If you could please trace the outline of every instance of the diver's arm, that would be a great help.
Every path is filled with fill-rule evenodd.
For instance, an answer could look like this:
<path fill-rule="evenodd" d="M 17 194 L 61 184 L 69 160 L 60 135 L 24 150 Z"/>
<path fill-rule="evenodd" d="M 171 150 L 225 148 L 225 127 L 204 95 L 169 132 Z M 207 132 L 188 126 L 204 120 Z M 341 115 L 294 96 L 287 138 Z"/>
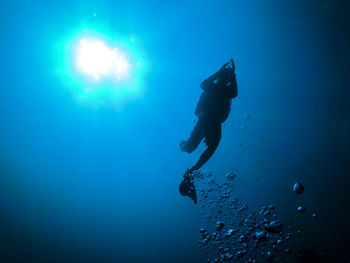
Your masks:
<path fill-rule="evenodd" d="M 205 113 L 206 106 L 208 99 L 208 91 L 203 91 L 197 104 L 195 111 L 195 115 L 199 118 Z"/>
<path fill-rule="evenodd" d="M 223 92 L 225 96 L 231 99 L 237 97 L 238 93 L 236 77 L 234 70 L 232 70 L 229 77 L 226 82 L 222 84 L 223 86 Z"/>
<path fill-rule="evenodd" d="M 235 63 L 233 59 L 231 57 L 232 69 L 231 82 L 232 88 L 231 86 L 232 90 L 232 95 L 231 93 L 232 97 L 230 98 L 234 98 L 237 97 L 238 93 L 237 83 L 235 71 Z"/>
<path fill-rule="evenodd" d="M 219 71 L 215 73 L 203 81 L 202 81 L 200 85 L 201 89 L 205 90 L 207 89 L 213 84 L 214 80 L 219 78 Z"/>
<path fill-rule="evenodd" d="M 233 72 L 232 76 L 230 80 L 231 83 L 230 84 L 228 88 L 230 89 L 230 97 L 233 98 L 237 97 L 238 93 L 237 83 L 236 78 L 236 74 Z"/>
<path fill-rule="evenodd" d="M 228 72 L 228 78 L 225 82 L 224 87 L 225 92 L 228 97 L 232 99 L 233 98 L 237 97 L 238 93 L 236 77 L 235 70 L 235 64 L 233 59 L 231 58 L 230 62 L 225 65 L 230 64 L 227 68 Z M 223 68 L 225 66 L 224 64 Z"/>
<path fill-rule="evenodd" d="M 212 85 L 215 79 L 220 79 L 220 77 L 222 77 L 223 72 L 225 68 L 230 62 L 226 63 L 215 73 L 203 81 L 201 82 L 200 87 L 204 90 L 205 90 L 211 86 L 209 85 Z"/>

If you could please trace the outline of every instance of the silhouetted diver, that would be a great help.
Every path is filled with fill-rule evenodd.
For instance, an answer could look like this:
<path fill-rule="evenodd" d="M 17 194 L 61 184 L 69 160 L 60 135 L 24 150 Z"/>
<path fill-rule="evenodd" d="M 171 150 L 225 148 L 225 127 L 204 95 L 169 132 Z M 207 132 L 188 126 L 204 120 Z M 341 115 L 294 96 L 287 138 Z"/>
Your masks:
<path fill-rule="evenodd" d="M 234 61 L 232 58 L 229 62 L 224 64 L 220 69 L 220 70 L 202 82 L 200 86 L 203 90 L 196 108 L 195 113 L 198 118 L 197 122 L 191 133 L 190 138 L 186 141 L 181 141 L 180 146 L 181 151 L 192 153 L 198 146 L 203 139 L 207 147 L 207 148 L 202 154 L 196 164 L 185 172 L 183 180 L 179 188 L 181 195 L 188 196 L 197 204 L 197 198 L 193 180 L 192 172 L 199 169 L 208 161 L 215 151 L 218 146 L 221 139 L 221 125 L 227 118 L 231 109 L 231 100 L 237 96 L 237 87 Z"/>

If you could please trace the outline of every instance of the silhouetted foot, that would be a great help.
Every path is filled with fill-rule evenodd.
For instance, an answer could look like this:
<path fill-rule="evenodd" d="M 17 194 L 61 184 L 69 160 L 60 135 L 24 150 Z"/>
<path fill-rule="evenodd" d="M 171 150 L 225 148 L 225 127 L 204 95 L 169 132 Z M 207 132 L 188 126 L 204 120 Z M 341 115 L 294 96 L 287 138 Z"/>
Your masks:
<path fill-rule="evenodd" d="M 184 178 L 179 187 L 180 194 L 184 196 L 187 196 L 193 200 L 196 205 L 197 203 L 197 197 L 195 188 L 194 183 L 190 175 L 186 174 L 185 173 Z"/>

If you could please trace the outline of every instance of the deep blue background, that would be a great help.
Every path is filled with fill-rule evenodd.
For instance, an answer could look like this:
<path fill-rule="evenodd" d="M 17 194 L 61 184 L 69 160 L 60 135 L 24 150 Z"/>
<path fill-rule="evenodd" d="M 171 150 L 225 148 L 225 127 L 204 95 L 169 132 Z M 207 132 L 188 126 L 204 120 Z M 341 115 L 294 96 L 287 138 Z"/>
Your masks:
<path fill-rule="evenodd" d="M 231 115 L 224 126 L 222 142 L 216 153 L 204 168 L 213 172 L 219 181 L 223 179 L 227 167 L 238 171 L 236 194 L 254 208 L 272 202 L 282 209 L 285 220 L 295 216 L 295 205 L 302 200 L 306 207 L 319 212 L 321 217 L 315 224 L 305 218 L 306 246 L 325 252 L 329 259 L 349 260 L 348 248 L 350 232 L 349 191 L 350 72 L 349 67 L 350 49 L 349 4 L 341 1 L 282 0 L 212 1 L 62 1 L 1 1 L 0 6 L 0 170 L 0 256 L 4 262 L 204 262 L 205 258 L 198 246 L 198 230 L 201 226 L 200 207 L 179 196 L 178 187 L 184 170 L 195 162 L 200 152 L 190 155 L 179 152 L 178 143 L 190 134 L 195 116 L 193 112 L 200 94 L 199 83 L 231 57 L 235 58 L 239 95 L 233 102 Z M 85 21 L 108 25 L 121 35 L 137 34 L 150 62 L 150 68 L 143 81 L 145 91 L 143 96 L 117 111 L 109 107 L 92 108 L 79 105 L 56 73 L 58 58 L 54 48 L 60 38 Z M 289 190 L 295 181 L 302 181 L 306 190 L 300 200 Z M 250 120 L 244 117 L 249 112 Z"/>

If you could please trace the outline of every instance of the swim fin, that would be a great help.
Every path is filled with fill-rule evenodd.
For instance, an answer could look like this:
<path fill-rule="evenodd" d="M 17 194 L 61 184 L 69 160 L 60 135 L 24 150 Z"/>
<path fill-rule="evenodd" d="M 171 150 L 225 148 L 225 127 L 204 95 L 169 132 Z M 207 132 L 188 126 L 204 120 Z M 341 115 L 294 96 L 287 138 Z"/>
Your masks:
<path fill-rule="evenodd" d="M 193 180 L 191 179 L 189 175 L 185 175 L 184 178 L 179 187 L 180 194 L 184 196 L 187 196 L 193 200 L 196 205 L 197 203 L 197 197 L 195 188 Z"/>

